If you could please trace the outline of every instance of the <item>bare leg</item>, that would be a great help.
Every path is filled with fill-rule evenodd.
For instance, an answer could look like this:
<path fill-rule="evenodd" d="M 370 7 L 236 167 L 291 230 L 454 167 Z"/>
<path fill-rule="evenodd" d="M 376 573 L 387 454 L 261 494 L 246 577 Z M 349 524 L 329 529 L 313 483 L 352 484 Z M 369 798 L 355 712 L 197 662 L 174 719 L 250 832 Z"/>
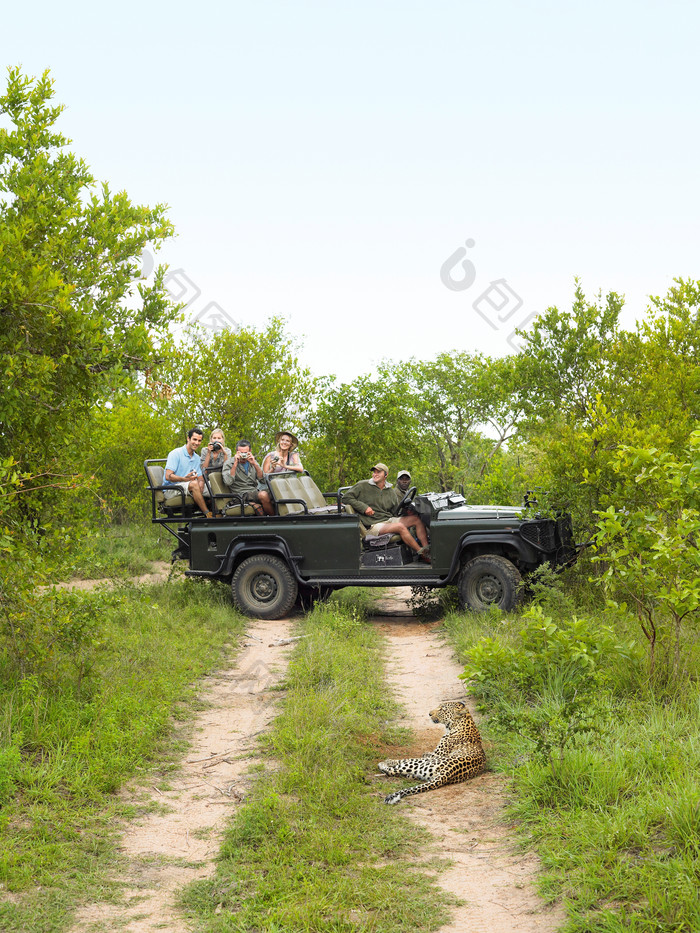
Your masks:
<path fill-rule="evenodd" d="M 399 521 L 405 524 L 408 529 L 414 527 L 420 543 L 423 547 L 428 547 L 428 541 L 427 532 L 423 521 L 417 516 L 408 515 L 410 516 L 403 516 Z"/>
<path fill-rule="evenodd" d="M 189 482 L 188 491 L 201 511 L 208 514 L 210 510 L 203 497 L 198 478 Z"/>
<path fill-rule="evenodd" d="M 406 545 L 413 550 L 417 552 L 419 550 L 419 546 L 415 539 L 410 532 L 408 527 L 403 522 L 403 520 L 395 520 L 381 523 L 379 527 L 380 533 L 398 534 Z"/>

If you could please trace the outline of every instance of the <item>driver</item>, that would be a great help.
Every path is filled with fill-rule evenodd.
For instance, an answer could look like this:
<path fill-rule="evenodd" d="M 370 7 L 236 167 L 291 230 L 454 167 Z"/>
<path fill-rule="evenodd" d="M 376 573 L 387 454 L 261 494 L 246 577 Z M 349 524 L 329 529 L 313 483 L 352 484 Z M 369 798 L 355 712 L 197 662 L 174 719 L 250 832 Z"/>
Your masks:
<path fill-rule="evenodd" d="M 373 466 L 371 479 L 360 481 L 344 493 L 343 502 L 350 505 L 359 516 L 369 535 L 398 534 L 404 543 L 422 559 L 430 563 L 430 558 L 426 528 L 421 519 L 414 512 L 398 517 L 399 506 L 403 498 L 387 481 L 389 470 L 385 463 L 379 462 Z M 418 543 L 411 533 L 410 528 L 415 528 Z"/>
<path fill-rule="evenodd" d="M 403 498 L 411 485 L 411 473 L 407 470 L 402 470 L 398 472 L 396 480 L 396 491 L 399 495 L 399 499 Z"/>

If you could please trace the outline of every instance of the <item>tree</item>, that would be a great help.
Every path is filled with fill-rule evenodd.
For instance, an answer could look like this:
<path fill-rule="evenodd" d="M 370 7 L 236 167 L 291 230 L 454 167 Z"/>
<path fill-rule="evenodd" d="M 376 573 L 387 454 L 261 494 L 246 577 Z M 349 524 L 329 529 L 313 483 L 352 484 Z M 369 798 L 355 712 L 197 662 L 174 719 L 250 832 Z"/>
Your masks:
<path fill-rule="evenodd" d="M 561 312 L 557 307 L 551 307 L 538 317 L 530 330 L 520 334 L 526 340 L 521 354 L 517 359 L 517 382 L 520 386 L 521 404 L 527 415 L 535 421 L 548 422 L 562 414 L 585 420 L 588 408 L 601 390 L 610 367 L 610 352 L 618 338 L 618 319 L 623 306 L 623 299 L 614 292 L 608 294 L 604 303 L 599 295 L 596 302 L 588 302 L 578 279 L 571 312 Z"/>
<path fill-rule="evenodd" d="M 422 488 L 454 489 L 460 484 L 476 486 L 513 429 L 511 398 L 512 386 L 512 364 L 507 360 L 492 361 L 481 356 L 462 353 L 442 353 L 433 361 L 411 360 L 401 365 L 386 361 L 378 366 L 375 374 L 333 387 L 320 399 L 312 420 L 317 463 L 330 486 L 351 484 L 367 474 L 370 465 L 378 459 L 387 463 L 395 471 L 407 467 Z M 483 434 L 486 427 L 496 438 Z"/>
<path fill-rule="evenodd" d="M 330 489 L 353 484 L 363 478 L 369 479 L 371 466 L 379 460 L 390 466 L 392 478 L 400 468 L 409 468 L 414 473 L 415 459 L 420 453 L 420 431 L 404 381 L 397 378 L 390 364 L 384 364 L 379 369 L 378 377 L 362 376 L 349 383 L 329 386 L 319 400 L 309 423 L 314 438 L 310 461 L 316 474 Z"/>
<path fill-rule="evenodd" d="M 621 334 L 612 354 L 612 375 L 609 405 L 613 397 L 640 423 L 647 426 L 655 425 L 659 433 L 665 436 L 668 447 L 679 454 L 684 447 L 688 436 L 700 419 L 700 281 L 677 279 L 665 297 L 652 297 L 647 316 L 639 322 L 634 332 Z"/>
<path fill-rule="evenodd" d="M 683 626 L 692 620 L 697 620 L 700 609 L 700 431 L 694 431 L 690 438 L 689 446 L 682 459 L 657 449 L 623 447 L 616 451 L 612 464 L 614 470 L 631 489 L 628 501 L 636 499 L 636 507 L 617 508 L 613 505 L 598 513 L 599 521 L 595 540 L 600 552 L 595 559 L 604 562 L 603 585 L 616 603 L 624 602 L 634 610 L 649 646 L 649 675 L 654 676 L 657 647 L 670 620 L 673 651 L 672 673 L 677 677 L 681 670 L 681 653 Z"/>
<path fill-rule="evenodd" d="M 296 341 L 287 334 L 282 320 L 274 317 L 261 329 L 242 327 L 236 330 L 226 329 L 213 333 L 196 326 L 189 327 L 182 342 L 177 344 L 172 339 L 164 345 L 163 361 L 151 372 L 151 378 L 170 388 L 171 398 L 160 405 L 181 433 L 196 423 L 208 431 L 215 426 L 221 427 L 231 442 L 241 437 L 249 438 L 255 449 L 263 445 L 269 450 L 276 432 L 285 428 L 302 434 L 302 439 L 308 436 L 306 426 L 308 411 L 323 381 L 298 362 Z"/>
<path fill-rule="evenodd" d="M 679 456 L 700 416 L 700 283 L 678 280 L 664 298 L 653 298 L 646 317 L 630 332 L 618 329 L 617 322 L 621 301 L 614 293 L 594 303 L 586 301 L 579 284 L 572 310 L 566 314 L 553 307 L 536 322 L 521 358 L 515 358 L 516 386 L 526 416 L 520 419 L 518 453 L 536 464 L 537 482 L 552 493 L 557 503 L 574 511 L 577 528 L 593 530 L 596 511 L 612 505 L 616 508 L 635 507 L 636 489 L 622 483 L 610 463 L 619 447 L 652 448 Z"/>
<path fill-rule="evenodd" d="M 142 391 L 135 387 L 131 391 L 122 393 L 115 397 L 110 407 L 101 407 L 94 412 L 88 444 L 82 447 L 81 467 L 92 477 L 91 484 L 95 494 L 93 503 L 102 502 L 111 518 L 116 523 L 139 519 L 150 514 L 151 502 L 145 488 L 144 460 L 164 457 L 169 450 L 184 443 L 185 439 L 159 411 L 159 406 Z"/>
<path fill-rule="evenodd" d="M 132 374 L 152 366 L 160 337 L 177 314 L 162 287 L 164 269 L 159 269 L 152 287 L 139 284 L 141 253 L 148 242 L 155 248 L 173 232 L 162 205 L 152 208 L 133 205 L 124 191 L 113 195 L 106 184 L 96 191 L 96 184 L 85 163 L 66 149 L 70 142 L 54 128 L 64 107 L 51 104 L 55 89 L 47 71 L 38 79 L 26 77 L 13 67 L 0 108 L 10 128 L 0 128 L 0 351 L 3 369 L 3 392 L 0 398 L 0 455 L 11 453 L 20 466 L 39 472 L 63 445 L 73 422 L 118 386 L 128 384 Z"/>
<path fill-rule="evenodd" d="M 517 406 L 513 391 L 511 358 L 491 360 L 480 355 L 454 352 L 439 354 L 434 361 L 411 361 L 402 368 L 401 375 L 406 384 L 406 396 L 424 441 L 438 460 L 434 478 L 439 488 L 444 491 L 466 483 L 471 483 L 483 475 L 493 457 L 512 434 L 515 426 Z M 475 463 L 470 457 L 478 447 L 482 454 Z M 485 429 L 496 435 L 495 441 L 483 434 Z"/>

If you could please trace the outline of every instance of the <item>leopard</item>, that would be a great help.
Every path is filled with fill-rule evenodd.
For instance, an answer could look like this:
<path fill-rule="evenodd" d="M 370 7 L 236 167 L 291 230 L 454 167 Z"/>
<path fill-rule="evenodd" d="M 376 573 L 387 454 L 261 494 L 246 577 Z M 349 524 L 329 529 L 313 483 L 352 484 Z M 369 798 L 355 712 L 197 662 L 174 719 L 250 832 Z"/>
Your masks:
<path fill-rule="evenodd" d="M 379 762 L 378 769 L 386 775 L 400 775 L 421 778 L 424 782 L 387 795 L 384 799 L 385 804 L 398 804 L 404 797 L 432 790 L 445 785 L 465 781 L 478 775 L 484 769 L 485 757 L 479 731 L 466 704 L 458 699 L 440 702 L 438 707 L 429 713 L 430 720 L 445 725 L 446 731 L 434 750 L 419 758 L 389 759 Z"/>

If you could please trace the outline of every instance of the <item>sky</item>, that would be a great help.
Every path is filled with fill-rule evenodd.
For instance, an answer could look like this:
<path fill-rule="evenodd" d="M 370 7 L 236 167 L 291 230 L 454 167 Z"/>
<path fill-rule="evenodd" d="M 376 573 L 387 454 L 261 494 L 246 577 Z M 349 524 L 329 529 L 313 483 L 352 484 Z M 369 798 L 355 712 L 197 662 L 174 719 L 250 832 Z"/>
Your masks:
<path fill-rule="evenodd" d="M 643 316 L 650 295 L 663 295 L 676 277 L 700 278 L 699 72 L 696 53 L 700 5 L 689 2 L 512 2 L 434 1 L 199 3 L 122 1 L 118 4 L 36 2 L 3 10 L 0 38 L 1 61 L 36 76 L 49 67 L 64 111 L 58 126 L 97 178 L 142 204 L 166 203 L 177 234 L 156 256 L 170 266 L 168 289 L 187 305 L 185 315 L 213 328 L 227 322 L 262 327 L 273 315 L 285 318 L 288 332 L 302 341 L 301 358 L 315 372 L 351 381 L 385 359 L 430 358 L 443 351 L 462 351 L 498 356 L 519 350 L 518 329 L 550 306 L 570 308 L 577 276 L 589 298 L 612 290 L 625 295 L 624 326 Z M 148 274 L 154 257 L 144 255 L 144 274 Z"/>

